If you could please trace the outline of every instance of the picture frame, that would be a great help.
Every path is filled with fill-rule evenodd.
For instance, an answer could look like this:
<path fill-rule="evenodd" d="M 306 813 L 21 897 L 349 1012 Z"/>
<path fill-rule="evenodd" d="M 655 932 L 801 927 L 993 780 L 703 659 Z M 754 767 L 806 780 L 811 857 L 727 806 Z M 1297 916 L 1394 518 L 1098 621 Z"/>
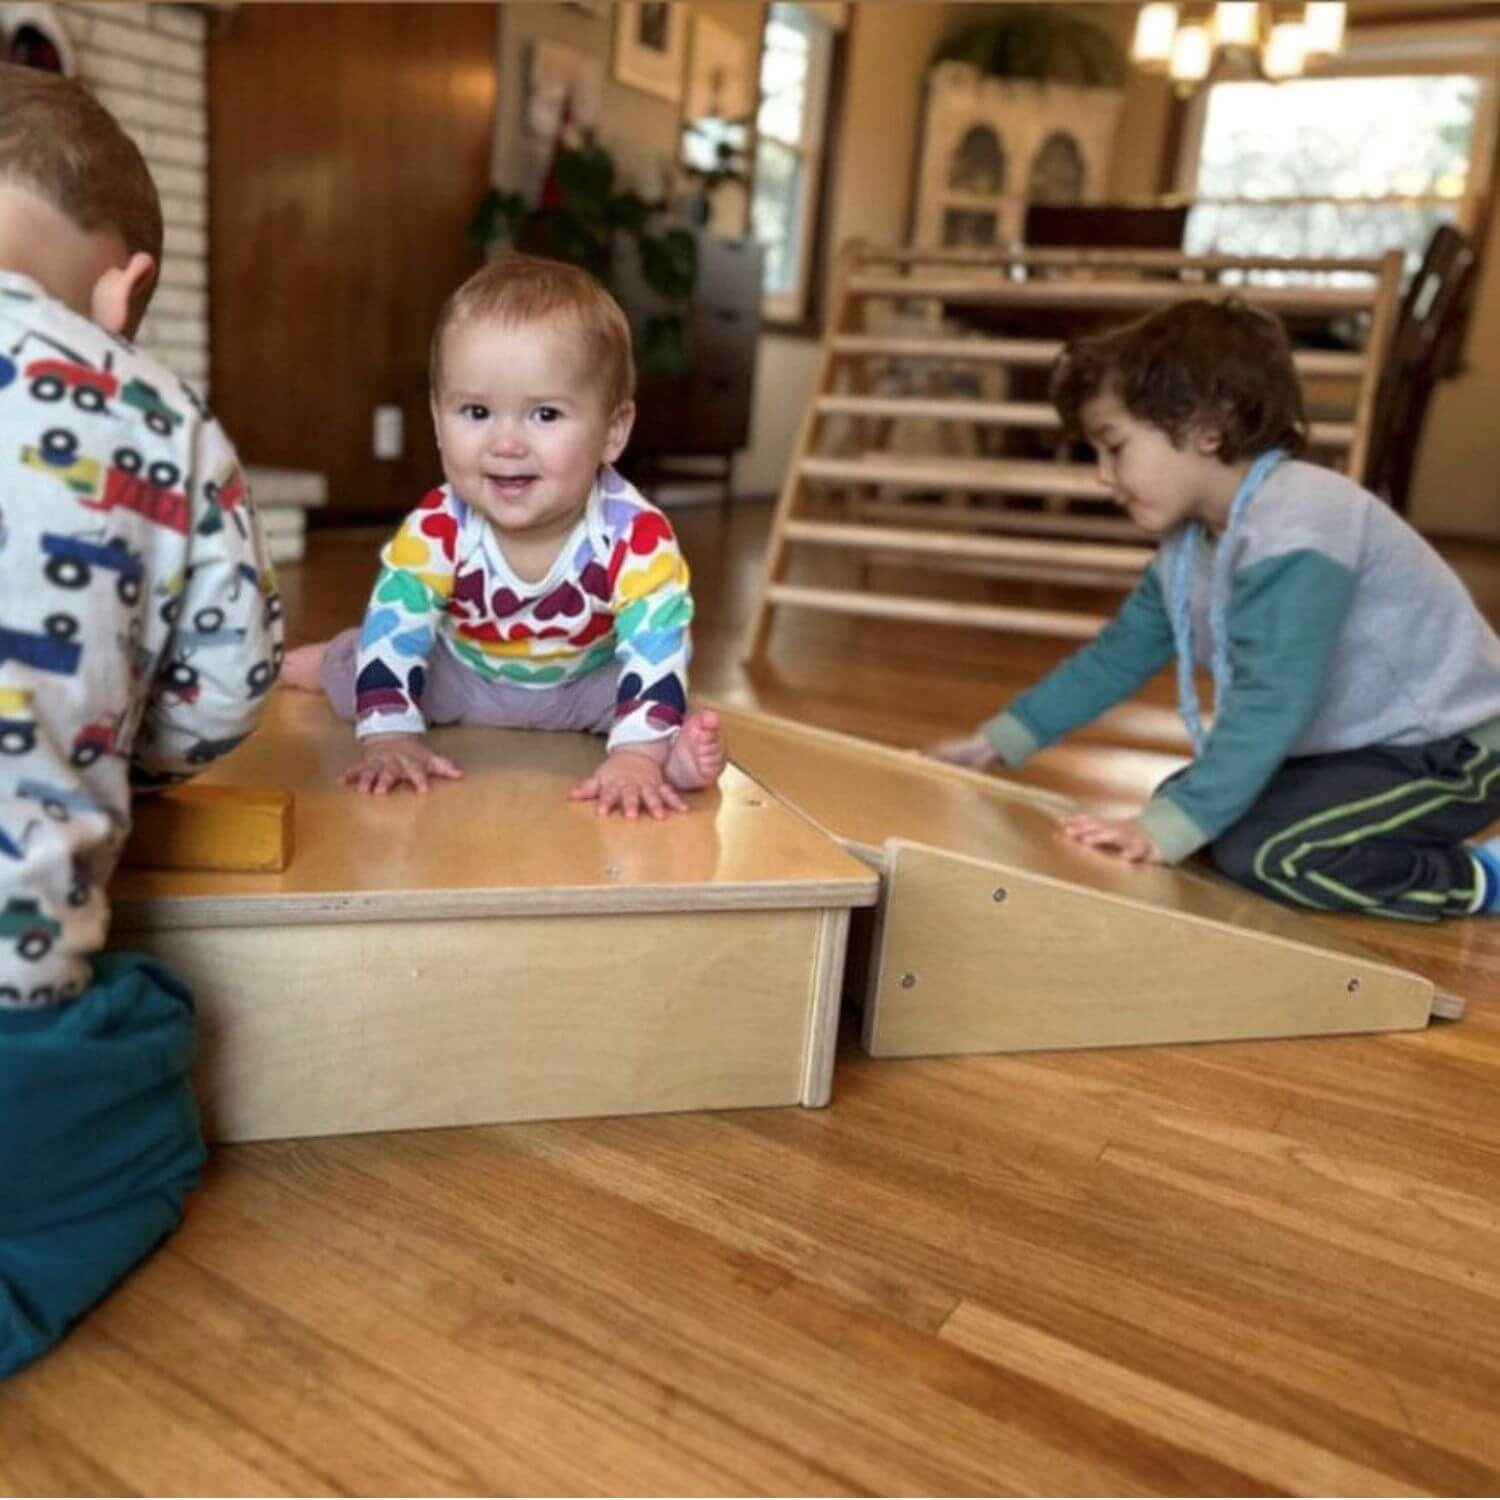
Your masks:
<path fill-rule="evenodd" d="M 620 83 L 676 104 L 682 100 L 689 10 L 685 4 L 643 3 L 620 3 L 615 6 L 613 77 Z"/>
<path fill-rule="evenodd" d="M 527 138 L 552 144 L 559 136 L 565 103 L 574 134 L 584 134 L 598 127 L 604 84 L 604 69 L 602 59 L 543 38 L 531 44 L 522 127 Z"/>

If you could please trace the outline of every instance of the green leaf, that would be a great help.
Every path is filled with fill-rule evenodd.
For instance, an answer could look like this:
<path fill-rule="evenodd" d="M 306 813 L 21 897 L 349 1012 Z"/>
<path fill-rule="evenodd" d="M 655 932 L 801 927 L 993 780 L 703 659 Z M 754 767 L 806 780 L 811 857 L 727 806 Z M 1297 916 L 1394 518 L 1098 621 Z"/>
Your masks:
<path fill-rule="evenodd" d="M 638 356 L 642 369 L 670 377 L 680 377 L 690 372 L 691 362 L 688 354 L 684 321 L 678 313 L 667 313 L 651 317 L 645 323 L 638 346 Z"/>
<path fill-rule="evenodd" d="M 1050 6 L 1012 5 L 1000 9 L 943 39 L 933 55 L 932 62 L 948 60 L 970 62 L 987 75 L 1037 80 L 1060 79 L 1095 87 L 1123 82 L 1126 73 L 1125 58 L 1113 38 L 1092 20 Z"/>
<path fill-rule="evenodd" d="M 611 226 L 635 235 L 643 234 L 651 211 L 650 207 L 640 195 L 630 190 L 613 196 L 608 204 L 608 218 Z"/>
<path fill-rule="evenodd" d="M 557 154 L 556 176 L 571 210 L 605 219 L 614 180 L 614 164 L 608 152 L 595 144 L 575 149 L 564 149 Z"/>
<path fill-rule="evenodd" d="M 530 211 L 525 199 L 518 193 L 505 191 L 492 187 L 478 203 L 466 229 L 466 238 L 478 249 L 485 252 L 499 239 L 515 239 L 517 227 L 525 220 Z"/>
<path fill-rule="evenodd" d="M 642 271 L 648 286 L 670 301 L 683 301 L 691 294 L 697 275 L 697 244 L 694 236 L 685 230 L 673 229 L 658 237 L 642 235 L 640 241 Z"/>

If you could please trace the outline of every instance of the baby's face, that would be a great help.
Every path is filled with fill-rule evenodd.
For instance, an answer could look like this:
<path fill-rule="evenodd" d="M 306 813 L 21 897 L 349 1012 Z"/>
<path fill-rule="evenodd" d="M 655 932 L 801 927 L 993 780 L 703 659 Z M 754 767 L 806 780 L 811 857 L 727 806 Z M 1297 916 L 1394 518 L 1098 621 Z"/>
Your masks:
<path fill-rule="evenodd" d="M 460 498 L 489 518 L 498 529 L 538 542 L 566 536 L 583 512 L 600 465 L 615 460 L 626 444 L 635 409 L 629 402 L 611 410 L 583 340 L 573 330 L 540 322 L 506 327 L 473 318 L 448 329 L 442 349 L 442 388 L 433 397 L 434 421 L 446 479 Z"/>

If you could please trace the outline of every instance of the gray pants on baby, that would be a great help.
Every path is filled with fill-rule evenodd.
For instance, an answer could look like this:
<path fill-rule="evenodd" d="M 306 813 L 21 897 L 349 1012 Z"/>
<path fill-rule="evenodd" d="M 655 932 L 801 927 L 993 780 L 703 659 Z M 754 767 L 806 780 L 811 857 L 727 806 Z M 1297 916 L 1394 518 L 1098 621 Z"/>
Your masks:
<path fill-rule="evenodd" d="M 506 728 L 588 732 L 606 736 L 613 726 L 617 672 L 612 663 L 577 680 L 540 687 L 525 687 L 502 681 L 488 680 L 458 660 L 443 641 L 437 640 L 429 661 L 421 707 L 429 726 L 436 728 L 459 724 Z M 328 645 L 321 664 L 321 683 L 326 696 L 339 718 L 352 721 L 355 717 L 355 688 L 360 630 L 354 627 L 339 634 Z"/>

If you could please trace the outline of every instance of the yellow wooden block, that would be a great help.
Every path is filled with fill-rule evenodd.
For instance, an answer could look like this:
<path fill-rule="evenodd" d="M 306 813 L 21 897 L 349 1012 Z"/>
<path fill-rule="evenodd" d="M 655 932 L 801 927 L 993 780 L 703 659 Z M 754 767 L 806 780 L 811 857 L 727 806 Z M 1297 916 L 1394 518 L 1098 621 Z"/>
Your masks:
<path fill-rule="evenodd" d="M 286 869 L 292 854 L 292 793 L 287 789 L 190 784 L 136 800 L 133 809 L 133 828 L 121 860 L 123 866 L 155 870 L 278 871 Z"/>

